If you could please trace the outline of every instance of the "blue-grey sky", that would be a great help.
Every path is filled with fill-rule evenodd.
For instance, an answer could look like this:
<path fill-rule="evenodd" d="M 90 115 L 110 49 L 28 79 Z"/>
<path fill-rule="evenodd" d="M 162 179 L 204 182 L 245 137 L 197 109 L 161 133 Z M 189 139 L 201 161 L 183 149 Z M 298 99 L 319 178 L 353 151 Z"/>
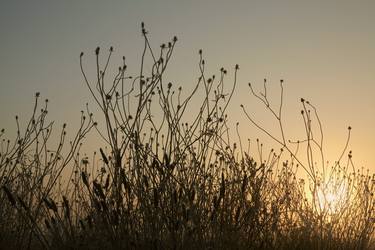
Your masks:
<path fill-rule="evenodd" d="M 260 120 L 265 119 L 265 124 L 270 124 L 249 94 L 247 83 L 251 82 L 261 88 L 264 77 L 269 80 L 271 89 L 276 92 L 279 79 L 285 79 L 285 112 L 286 126 L 292 138 L 302 124 L 299 115 L 299 97 L 305 97 L 318 107 L 326 132 L 326 145 L 329 159 L 335 160 L 345 142 L 347 125 L 353 126 L 351 146 L 354 153 L 354 160 L 358 167 L 362 166 L 375 170 L 373 151 L 375 147 L 375 14 L 375 1 L 251 1 L 101 1 L 97 0 L 75 1 L 33 1 L 1 0 L 0 5 L 0 107 L 1 127 L 14 128 L 14 114 L 25 118 L 31 109 L 34 93 L 39 91 L 44 98 L 50 99 L 50 117 L 55 120 L 57 125 L 67 122 L 73 126 L 78 123 L 79 112 L 91 98 L 83 83 L 79 67 L 79 55 L 82 50 L 87 54 L 85 58 L 88 68 L 94 59 L 93 52 L 96 46 L 115 48 L 113 63 L 118 64 L 123 54 L 127 57 L 129 72 L 138 73 L 142 43 L 140 32 L 140 22 L 144 21 L 149 31 L 151 42 L 155 47 L 177 35 L 179 39 L 168 75 L 169 79 L 187 89 L 192 88 L 198 75 L 198 49 L 203 48 L 209 74 L 217 74 L 219 68 L 223 66 L 231 71 L 236 63 L 240 64 L 239 83 L 231 109 L 233 123 L 241 120 L 241 130 L 247 137 L 254 138 L 261 137 L 255 128 L 244 122 L 239 107 L 240 102 L 246 104 Z"/>

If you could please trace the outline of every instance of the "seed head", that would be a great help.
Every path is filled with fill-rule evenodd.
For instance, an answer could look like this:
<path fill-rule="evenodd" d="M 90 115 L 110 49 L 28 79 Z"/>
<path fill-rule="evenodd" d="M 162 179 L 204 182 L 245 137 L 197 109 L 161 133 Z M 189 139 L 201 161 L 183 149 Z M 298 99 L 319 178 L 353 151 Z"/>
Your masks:
<path fill-rule="evenodd" d="M 95 54 L 98 55 L 100 50 L 100 47 L 97 47 L 95 50 Z"/>

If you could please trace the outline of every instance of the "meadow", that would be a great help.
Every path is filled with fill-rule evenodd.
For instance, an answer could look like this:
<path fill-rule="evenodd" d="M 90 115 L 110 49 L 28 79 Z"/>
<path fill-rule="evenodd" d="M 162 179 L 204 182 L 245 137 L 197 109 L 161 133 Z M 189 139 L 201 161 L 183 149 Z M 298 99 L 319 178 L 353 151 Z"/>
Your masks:
<path fill-rule="evenodd" d="M 92 75 L 88 75 L 85 66 L 86 55 L 81 52 L 80 59 L 83 81 L 97 106 L 82 111 L 79 128 L 71 141 L 66 140 L 66 126 L 56 130 L 48 119 L 48 100 L 42 101 L 39 92 L 35 96 L 35 104 L 27 123 L 21 124 L 16 116 L 17 133 L 14 140 L 9 140 L 5 130 L 1 130 L 0 167 L 0 249 L 375 249 L 374 234 L 375 211 L 374 207 L 375 175 L 363 169 L 356 169 L 352 161 L 352 154 L 348 149 L 352 128 L 348 127 L 347 142 L 340 157 L 335 162 L 327 163 L 323 148 L 324 134 L 317 110 L 309 101 L 301 98 L 301 113 L 304 123 L 305 138 L 292 142 L 284 132 L 283 113 L 284 81 L 280 80 L 280 100 L 270 100 L 267 94 L 267 83 L 265 79 L 260 93 L 249 83 L 249 96 L 264 104 L 264 111 L 271 113 L 278 125 L 278 134 L 264 128 L 253 117 L 245 102 L 239 108 L 248 121 L 275 142 L 279 148 L 266 153 L 260 140 L 244 141 L 236 127 L 229 127 L 228 105 L 235 95 L 239 65 L 229 70 L 221 68 L 216 76 L 207 76 L 203 52 L 199 51 L 199 77 L 193 90 L 186 90 L 166 81 L 164 76 L 177 42 L 177 36 L 162 45 L 158 51 L 153 50 L 149 42 L 147 31 L 142 23 L 143 50 L 140 55 L 141 63 L 137 76 L 128 75 L 126 58 L 114 73 L 110 70 L 113 48 L 103 52 L 99 47 L 94 51 L 95 69 Z M 80 150 L 88 134 L 100 137 L 105 143 L 90 157 L 86 157 Z M 192 99 L 197 106 L 196 98 L 200 100 L 197 112 L 190 110 Z M 52 134 L 60 138 L 57 143 L 51 142 Z M 249 150 L 250 145 L 257 149 L 257 156 Z M 101 117 L 105 124 L 98 124 L 96 116 Z"/>

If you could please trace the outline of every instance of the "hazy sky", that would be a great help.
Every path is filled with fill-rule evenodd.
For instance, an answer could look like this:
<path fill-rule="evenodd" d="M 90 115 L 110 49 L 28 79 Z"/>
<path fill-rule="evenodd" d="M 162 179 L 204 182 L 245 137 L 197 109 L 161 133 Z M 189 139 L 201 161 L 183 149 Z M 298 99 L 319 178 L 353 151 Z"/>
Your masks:
<path fill-rule="evenodd" d="M 79 67 L 79 55 L 82 50 L 87 54 L 85 59 L 88 65 L 94 60 L 93 53 L 96 46 L 115 48 L 114 64 L 119 63 L 123 54 L 128 58 L 129 72 L 138 73 L 142 43 L 140 32 L 140 22 L 145 21 L 151 41 L 155 48 L 175 35 L 179 38 L 168 76 L 170 80 L 188 89 L 192 88 L 198 76 L 198 50 L 202 47 L 207 63 L 209 75 L 218 73 L 218 69 L 223 66 L 229 70 L 228 81 L 232 80 L 235 63 L 240 65 L 239 84 L 231 110 L 233 124 L 241 120 L 241 132 L 252 139 L 261 137 L 258 131 L 244 120 L 239 108 L 239 103 L 244 103 L 267 126 L 272 124 L 254 102 L 246 85 L 250 81 L 257 87 L 262 87 L 263 78 L 269 79 L 271 91 L 277 92 L 279 79 L 285 79 L 285 121 L 288 134 L 294 139 L 294 132 L 302 128 L 299 103 L 300 96 L 308 99 L 318 107 L 326 134 L 327 157 L 332 161 L 336 160 L 345 142 L 348 124 L 353 127 L 351 146 L 357 167 L 363 166 L 375 170 L 375 25 L 375 1 L 251 1 L 103 1 L 33 1 L 1 0 L 0 5 L 0 127 L 12 129 L 16 113 L 25 118 L 31 109 L 34 93 L 40 91 L 43 97 L 50 99 L 50 118 L 56 120 L 56 126 L 60 126 L 65 121 L 73 125 L 78 123 L 80 111 L 91 98 L 83 83 Z"/>

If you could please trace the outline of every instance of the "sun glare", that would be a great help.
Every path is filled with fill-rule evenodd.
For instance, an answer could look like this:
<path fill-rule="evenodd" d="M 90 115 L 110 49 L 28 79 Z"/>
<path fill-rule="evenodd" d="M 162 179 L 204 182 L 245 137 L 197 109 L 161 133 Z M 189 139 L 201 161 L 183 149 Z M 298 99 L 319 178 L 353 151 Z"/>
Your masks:
<path fill-rule="evenodd" d="M 320 212 L 326 212 L 330 214 L 334 214 L 340 211 L 341 208 L 347 199 L 347 194 L 345 186 L 343 183 L 340 185 L 335 185 L 331 183 L 327 183 L 325 184 L 320 186 L 317 191 L 316 196 Z"/>

